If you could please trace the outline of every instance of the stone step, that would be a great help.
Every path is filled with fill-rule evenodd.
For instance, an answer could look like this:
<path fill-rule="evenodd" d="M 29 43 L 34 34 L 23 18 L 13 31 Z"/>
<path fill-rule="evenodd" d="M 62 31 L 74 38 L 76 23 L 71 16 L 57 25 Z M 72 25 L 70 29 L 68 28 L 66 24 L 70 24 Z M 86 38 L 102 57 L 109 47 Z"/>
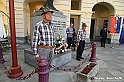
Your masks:
<path fill-rule="evenodd" d="M 71 62 L 72 57 L 71 54 L 72 56 L 72 51 L 70 50 L 67 51 L 61 54 L 55 55 L 51 63 L 51 65 L 53 65 L 59 67 L 64 65 L 70 62 Z M 31 49 L 25 49 L 24 52 L 24 59 L 25 63 L 26 63 L 34 67 L 39 67 L 37 66 L 38 64 L 38 63 L 35 59 L 33 53 Z M 53 70 L 52 68 L 51 71 Z"/>

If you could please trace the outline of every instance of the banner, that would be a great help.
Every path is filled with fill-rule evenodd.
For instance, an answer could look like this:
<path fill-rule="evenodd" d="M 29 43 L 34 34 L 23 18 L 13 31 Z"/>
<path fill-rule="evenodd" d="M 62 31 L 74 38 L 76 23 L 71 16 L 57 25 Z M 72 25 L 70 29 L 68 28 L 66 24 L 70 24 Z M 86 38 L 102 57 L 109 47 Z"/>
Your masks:
<path fill-rule="evenodd" d="M 120 46 L 123 42 L 124 36 L 124 25 L 123 25 L 120 37 L 119 42 Z"/>
<path fill-rule="evenodd" d="M 117 22 L 116 33 L 120 33 L 120 29 L 122 26 L 123 18 L 122 17 L 118 17 Z"/>
<path fill-rule="evenodd" d="M 0 38 L 5 38 L 6 36 L 6 34 L 3 22 L 1 13 L 0 15 Z"/>
<path fill-rule="evenodd" d="M 117 27 L 116 22 L 116 18 L 117 17 L 113 16 L 111 18 L 110 31 L 111 35 L 112 34 L 116 33 L 116 25 Z"/>

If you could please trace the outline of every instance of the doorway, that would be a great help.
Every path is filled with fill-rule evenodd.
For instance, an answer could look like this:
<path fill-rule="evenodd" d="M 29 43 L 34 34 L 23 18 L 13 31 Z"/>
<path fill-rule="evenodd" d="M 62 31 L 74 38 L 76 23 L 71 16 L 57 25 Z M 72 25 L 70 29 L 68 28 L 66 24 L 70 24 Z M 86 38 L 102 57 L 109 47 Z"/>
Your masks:
<path fill-rule="evenodd" d="M 80 27 L 79 28 L 80 22 L 80 16 L 78 15 L 71 15 L 70 18 L 70 23 L 73 23 L 74 25 L 75 31 L 77 34 L 77 30 L 78 31 Z"/>
<path fill-rule="evenodd" d="M 100 31 L 105 25 L 108 29 L 109 31 L 110 28 L 110 19 L 113 14 L 114 16 L 115 11 L 114 7 L 110 4 L 106 2 L 101 2 L 96 4 L 95 4 L 92 9 L 91 25 L 90 28 L 90 39 L 92 40 L 99 41 L 100 39 Z M 111 38 L 109 34 L 108 33 L 108 38 Z"/>
<path fill-rule="evenodd" d="M 91 19 L 91 23 L 90 30 L 90 40 L 93 40 L 94 38 L 93 39 L 94 31 L 95 19 Z"/>

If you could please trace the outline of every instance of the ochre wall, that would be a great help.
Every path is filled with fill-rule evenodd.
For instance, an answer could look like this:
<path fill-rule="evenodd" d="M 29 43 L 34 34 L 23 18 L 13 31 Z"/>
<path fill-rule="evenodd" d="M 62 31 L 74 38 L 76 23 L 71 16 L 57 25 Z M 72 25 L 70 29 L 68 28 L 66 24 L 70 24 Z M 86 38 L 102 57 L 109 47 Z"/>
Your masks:
<path fill-rule="evenodd" d="M 88 26 L 86 30 L 87 30 L 88 33 L 87 38 L 89 38 L 90 32 L 90 27 L 92 15 L 92 9 L 94 6 L 95 5 L 101 2 L 105 2 L 109 4 L 111 4 L 107 7 L 111 6 L 113 7 L 115 11 L 114 14 L 115 15 L 123 16 L 124 18 L 124 1 L 120 0 L 115 0 L 117 1 L 113 0 L 80 0 L 81 4 L 81 6 L 80 10 L 71 10 L 71 0 L 54 0 L 54 4 L 53 2 L 54 5 L 59 11 L 64 13 L 65 16 L 66 14 L 66 29 L 69 26 L 70 22 L 70 18 L 73 14 L 74 15 L 81 17 L 79 19 L 79 27 L 77 28 L 81 28 L 81 23 L 83 22 L 87 23 Z M 16 26 L 16 31 L 17 37 L 23 37 L 27 36 L 28 27 L 29 29 L 30 27 L 30 12 L 31 14 L 29 3 L 32 2 L 38 2 L 42 1 L 44 2 L 47 0 L 14 0 L 15 2 L 15 10 Z M 8 0 L 7 1 L 7 12 L 8 10 Z M 111 8 L 109 11 L 111 12 Z M 27 6 L 28 4 L 28 8 Z M 118 35 L 117 37 L 119 37 Z"/>

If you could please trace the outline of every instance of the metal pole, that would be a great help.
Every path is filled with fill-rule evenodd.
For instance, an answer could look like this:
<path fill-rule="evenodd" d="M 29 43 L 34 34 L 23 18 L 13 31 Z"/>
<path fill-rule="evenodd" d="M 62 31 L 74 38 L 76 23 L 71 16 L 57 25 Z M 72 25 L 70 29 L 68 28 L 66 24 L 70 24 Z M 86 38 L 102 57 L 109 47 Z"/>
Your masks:
<path fill-rule="evenodd" d="M 9 0 L 9 6 L 10 20 L 10 31 L 11 37 L 10 35 L 11 39 L 11 43 L 12 57 L 12 66 L 10 66 L 10 69 L 11 75 L 8 75 L 8 77 L 13 78 L 21 76 L 23 73 L 21 69 L 20 65 L 18 65 L 17 60 L 17 55 L 16 42 L 16 38 L 15 25 L 15 20 L 14 7 L 14 0 Z"/>
<path fill-rule="evenodd" d="M 39 75 L 39 82 L 49 82 L 49 74 L 48 63 L 46 59 L 41 59 L 38 64 L 39 69 L 38 73 Z"/>
<path fill-rule="evenodd" d="M 91 55 L 90 62 L 96 62 L 96 43 L 94 41 L 92 44 L 92 51 Z"/>
<path fill-rule="evenodd" d="M 114 39 L 115 33 L 112 35 L 113 39 L 113 43 L 112 43 L 111 44 L 111 48 L 114 48 L 113 44 L 115 44 L 114 43 Z"/>

